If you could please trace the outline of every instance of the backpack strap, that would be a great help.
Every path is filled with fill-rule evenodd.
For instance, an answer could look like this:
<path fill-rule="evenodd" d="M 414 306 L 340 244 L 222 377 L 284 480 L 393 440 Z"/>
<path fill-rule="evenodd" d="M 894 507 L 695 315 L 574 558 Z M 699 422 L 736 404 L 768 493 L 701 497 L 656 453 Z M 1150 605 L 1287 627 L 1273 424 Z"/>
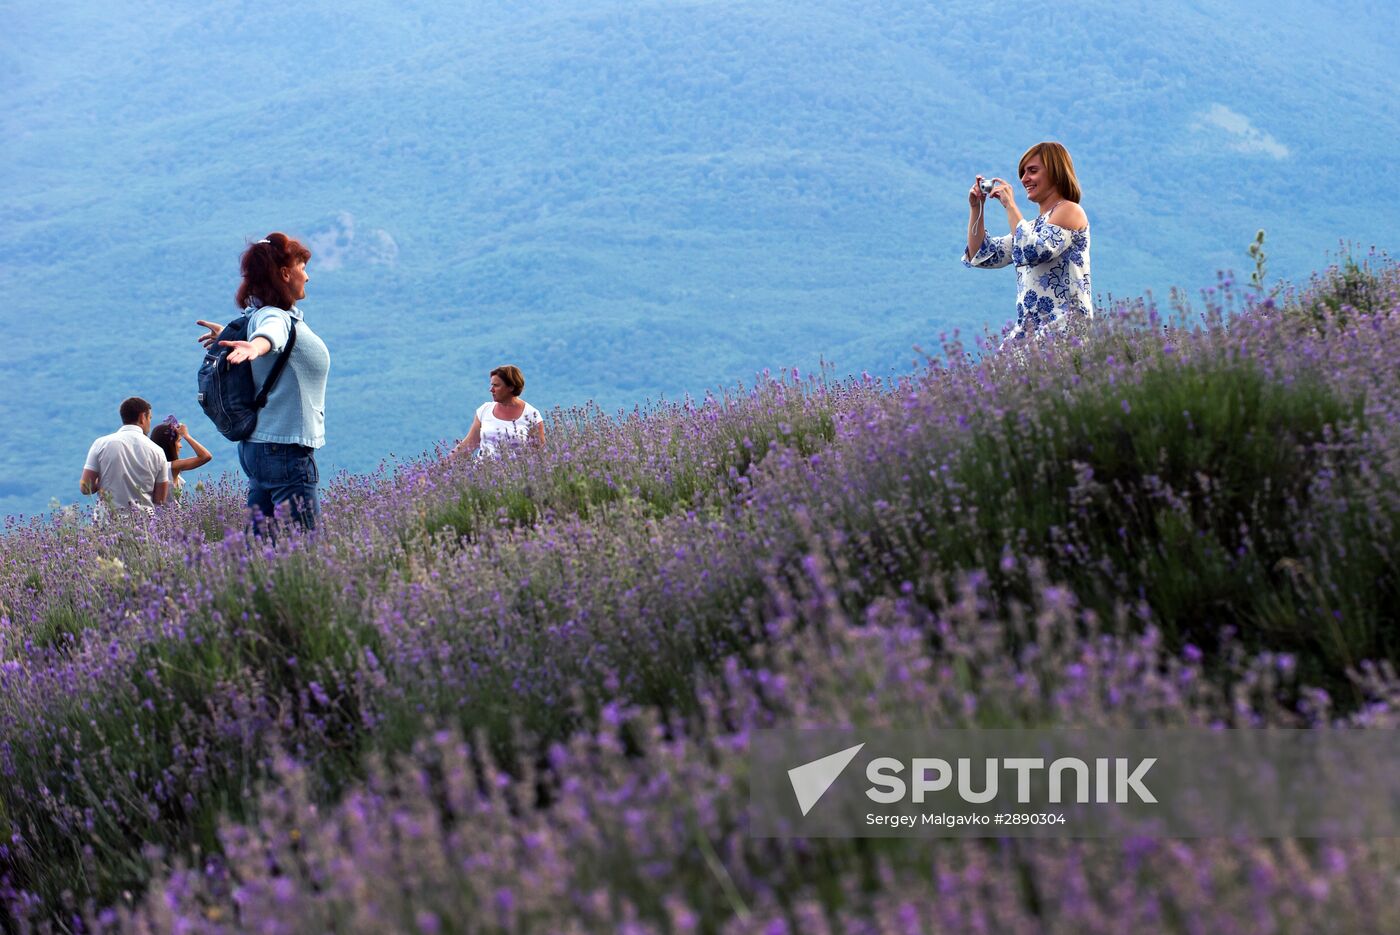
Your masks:
<path fill-rule="evenodd" d="M 269 394 L 274 387 L 288 362 L 296 341 L 295 319 L 291 319 L 288 340 L 277 361 L 274 362 L 272 369 L 254 401 L 254 408 L 259 409 L 264 408 Z"/>

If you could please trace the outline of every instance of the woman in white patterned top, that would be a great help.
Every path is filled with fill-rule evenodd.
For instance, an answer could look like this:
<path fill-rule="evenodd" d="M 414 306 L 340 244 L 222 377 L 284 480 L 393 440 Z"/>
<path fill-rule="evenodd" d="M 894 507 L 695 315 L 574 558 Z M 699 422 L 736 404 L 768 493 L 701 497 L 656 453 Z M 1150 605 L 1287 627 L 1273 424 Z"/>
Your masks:
<path fill-rule="evenodd" d="M 505 446 L 529 442 L 538 446 L 544 446 L 543 418 L 536 408 L 519 398 L 525 384 L 524 378 L 517 366 L 508 365 L 494 368 L 490 373 L 490 392 L 492 400 L 477 408 L 473 423 L 466 437 L 455 446 L 449 457 L 453 458 L 471 453 L 479 448 L 483 455 L 493 455 Z"/>
<path fill-rule="evenodd" d="M 1034 220 L 1022 217 L 1009 184 L 994 178 L 990 196 L 1004 206 L 1011 229 L 1006 236 L 988 237 L 982 218 L 988 196 L 981 191 L 982 176 L 978 176 L 969 193 L 970 217 L 964 266 L 996 269 L 1012 263 L 1016 265 L 1018 292 L 1016 324 L 1002 345 L 1039 330 L 1061 329 L 1074 318 L 1094 315 L 1090 279 L 1090 243 L 1088 218 L 1079 204 L 1081 192 L 1068 151 L 1058 142 L 1043 142 L 1029 148 L 1019 161 L 1020 179 L 1028 198 L 1040 209 Z"/>

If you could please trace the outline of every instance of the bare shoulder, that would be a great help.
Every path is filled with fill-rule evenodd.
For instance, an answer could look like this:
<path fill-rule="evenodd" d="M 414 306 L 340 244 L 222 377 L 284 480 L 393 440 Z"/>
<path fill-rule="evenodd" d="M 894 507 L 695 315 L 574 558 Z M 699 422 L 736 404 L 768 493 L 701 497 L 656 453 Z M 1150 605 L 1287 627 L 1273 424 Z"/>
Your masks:
<path fill-rule="evenodd" d="M 1053 209 L 1051 222 L 1062 228 L 1076 230 L 1084 230 L 1088 225 L 1087 215 L 1079 204 L 1069 201 L 1065 201 Z"/>

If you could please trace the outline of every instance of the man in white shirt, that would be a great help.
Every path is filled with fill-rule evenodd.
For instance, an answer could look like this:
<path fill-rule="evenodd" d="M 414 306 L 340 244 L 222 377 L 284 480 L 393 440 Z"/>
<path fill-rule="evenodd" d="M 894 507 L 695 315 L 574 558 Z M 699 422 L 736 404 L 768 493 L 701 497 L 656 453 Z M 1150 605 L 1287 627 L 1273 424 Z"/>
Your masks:
<path fill-rule="evenodd" d="M 143 399 L 133 396 L 122 403 L 119 409 L 123 424 L 117 432 L 98 438 L 90 448 L 80 481 L 80 491 L 84 496 L 99 493 L 112 510 L 122 512 L 132 505 L 149 514 L 154 513 L 154 505 L 163 503 L 168 495 L 171 477 L 169 463 L 163 450 L 146 436 L 151 424 L 151 406 Z"/>

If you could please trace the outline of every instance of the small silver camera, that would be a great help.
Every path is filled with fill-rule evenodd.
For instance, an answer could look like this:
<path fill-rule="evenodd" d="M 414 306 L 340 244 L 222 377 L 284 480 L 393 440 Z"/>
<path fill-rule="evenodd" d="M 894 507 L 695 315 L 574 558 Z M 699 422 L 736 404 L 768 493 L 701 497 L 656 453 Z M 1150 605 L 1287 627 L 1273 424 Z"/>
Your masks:
<path fill-rule="evenodd" d="M 996 180 L 989 178 L 982 178 L 979 183 L 980 191 L 985 195 L 989 195 L 993 189 Z"/>

